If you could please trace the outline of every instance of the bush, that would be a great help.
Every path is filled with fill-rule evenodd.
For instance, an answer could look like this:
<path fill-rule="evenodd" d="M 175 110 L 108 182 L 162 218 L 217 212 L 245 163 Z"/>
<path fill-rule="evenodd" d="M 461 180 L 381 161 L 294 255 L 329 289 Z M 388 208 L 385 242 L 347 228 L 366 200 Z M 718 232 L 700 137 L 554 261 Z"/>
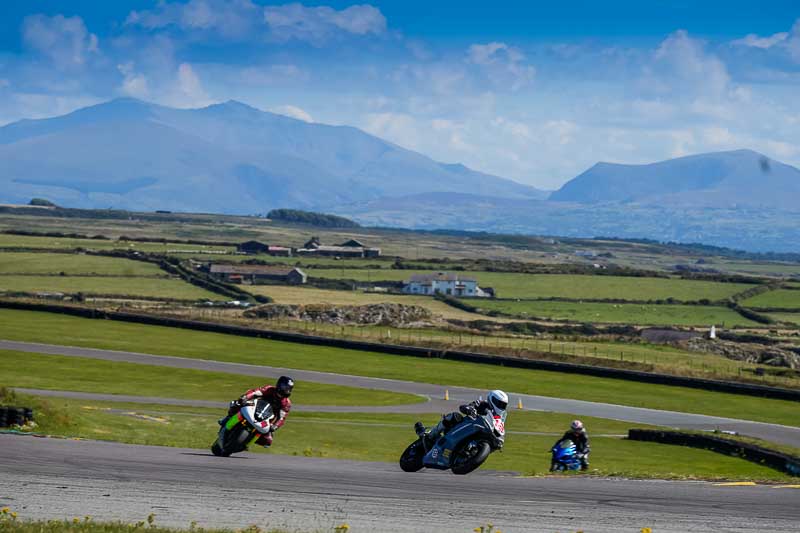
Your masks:
<path fill-rule="evenodd" d="M 269 219 L 286 222 L 305 224 L 322 227 L 335 228 L 352 228 L 361 227 L 358 223 L 341 216 L 291 209 L 273 209 L 266 215 Z"/>
<path fill-rule="evenodd" d="M 40 198 L 32 198 L 29 203 L 29 205 L 34 206 L 36 206 L 57 207 L 56 204 L 46 199 Z"/>

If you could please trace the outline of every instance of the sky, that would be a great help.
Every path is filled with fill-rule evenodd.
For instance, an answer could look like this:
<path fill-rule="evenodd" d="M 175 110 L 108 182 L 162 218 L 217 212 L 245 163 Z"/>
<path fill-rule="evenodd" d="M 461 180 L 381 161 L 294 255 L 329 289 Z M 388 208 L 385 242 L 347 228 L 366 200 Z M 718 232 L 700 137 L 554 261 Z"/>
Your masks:
<path fill-rule="evenodd" d="M 443 162 L 458 163 L 545 189 L 554 189 L 598 162 L 644 163 L 697 153 L 748 148 L 800 167 L 800 1 L 634 1 L 490 2 L 397 0 L 362 3 L 339 1 L 285 3 L 256 0 L 31 0 L 0 3 L 0 123 L 54 116 L 118 97 L 130 97 L 181 108 L 200 107 L 232 99 L 309 122 L 351 125 Z"/>

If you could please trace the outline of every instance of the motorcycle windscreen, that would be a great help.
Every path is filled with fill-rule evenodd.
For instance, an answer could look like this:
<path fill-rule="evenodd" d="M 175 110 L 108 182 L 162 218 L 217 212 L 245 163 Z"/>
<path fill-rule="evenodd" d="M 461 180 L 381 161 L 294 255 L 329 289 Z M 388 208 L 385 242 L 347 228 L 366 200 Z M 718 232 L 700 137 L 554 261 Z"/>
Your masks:
<path fill-rule="evenodd" d="M 572 457 L 576 454 L 576 447 L 574 443 L 570 440 L 566 440 L 559 443 L 556 447 L 555 454 L 558 459 L 568 459 Z"/>

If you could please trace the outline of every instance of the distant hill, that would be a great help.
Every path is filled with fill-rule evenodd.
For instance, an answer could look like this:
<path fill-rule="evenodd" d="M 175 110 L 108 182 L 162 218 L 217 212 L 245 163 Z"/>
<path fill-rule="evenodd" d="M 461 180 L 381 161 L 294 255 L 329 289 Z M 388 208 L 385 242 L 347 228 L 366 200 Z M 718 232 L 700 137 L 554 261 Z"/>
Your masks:
<path fill-rule="evenodd" d="M 389 195 L 468 191 L 474 194 L 514 198 L 541 198 L 546 193 L 510 180 L 485 174 L 460 165 L 444 164 L 351 127 L 313 124 L 264 111 L 233 101 L 200 109 L 174 109 L 132 99 L 118 99 L 46 120 L 23 120 L 0 128 L 0 159 L 2 163 L 0 202 L 25 202 L 32 197 L 46 197 L 61 205 L 89 208 L 159 209 L 232 213 L 255 213 L 279 207 L 319 209 L 347 202 L 369 201 Z"/>
<path fill-rule="evenodd" d="M 695 155 L 648 164 L 636 165 L 598 163 L 570 181 L 550 196 L 549 201 L 589 204 L 620 202 L 682 207 L 699 207 L 722 208 L 755 207 L 796 209 L 800 200 L 800 170 L 750 150 L 737 150 Z"/>

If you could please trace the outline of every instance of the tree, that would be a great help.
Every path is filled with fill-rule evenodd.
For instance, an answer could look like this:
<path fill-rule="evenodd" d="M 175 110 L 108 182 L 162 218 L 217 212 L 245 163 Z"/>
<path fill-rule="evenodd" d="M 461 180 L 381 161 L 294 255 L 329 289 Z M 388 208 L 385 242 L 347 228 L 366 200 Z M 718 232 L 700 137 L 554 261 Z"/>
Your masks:
<path fill-rule="evenodd" d="M 49 200 L 41 198 L 32 198 L 29 203 L 29 205 L 34 206 L 36 206 L 57 207 L 55 203 L 54 203 Z"/>

